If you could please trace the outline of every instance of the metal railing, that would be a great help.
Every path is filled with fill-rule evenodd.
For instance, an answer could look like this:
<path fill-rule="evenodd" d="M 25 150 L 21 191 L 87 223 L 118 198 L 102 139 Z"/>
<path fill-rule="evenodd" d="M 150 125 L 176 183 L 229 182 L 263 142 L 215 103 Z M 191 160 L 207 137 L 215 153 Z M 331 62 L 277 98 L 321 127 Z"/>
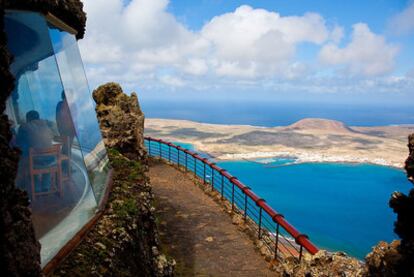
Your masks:
<path fill-rule="evenodd" d="M 206 186 L 220 193 L 221 197 L 227 199 L 231 204 L 231 208 L 233 212 L 240 214 L 245 222 L 250 222 L 249 226 L 253 228 L 255 236 L 265 244 L 275 259 L 291 256 L 295 257 L 300 261 L 305 250 L 312 255 L 318 252 L 318 248 L 309 240 L 307 235 L 303 234 L 298 231 L 286 220 L 282 214 L 278 213 L 267 204 L 265 200 L 257 196 L 251 189 L 240 182 L 237 178 L 218 166 L 207 158 L 201 156 L 197 153 L 166 141 L 149 137 L 145 137 L 145 143 L 149 156 L 161 158 L 171 163 L 185 168 L 186 171 L 191 171 Z"/>

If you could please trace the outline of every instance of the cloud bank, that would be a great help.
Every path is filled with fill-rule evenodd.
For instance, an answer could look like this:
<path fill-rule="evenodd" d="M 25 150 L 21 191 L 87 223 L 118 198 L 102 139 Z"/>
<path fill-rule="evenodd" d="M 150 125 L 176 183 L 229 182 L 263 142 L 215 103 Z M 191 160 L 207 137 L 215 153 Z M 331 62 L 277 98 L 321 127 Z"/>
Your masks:
<path fill-rule="evenodd" d="M 355 75 L 376 76 L 392 72 L 394 68 L 395 59 L 399 49 L 397 46 L 387 43 L 384 37 L 373 33 L 369 28 L 367 24 L 361 23 L 353 25 L 352 40 L 344 47 L 340 47 L 334 44 L 327 44 L 321 49 L 319 57 L 322 62 L 329 65 L 343 65 L 346 71 Z"/>
<path fill-rule="evenodd" d="M 200 89 L 225 86 L 230 83 L 240 85 L 259 85 L 265 82 L 292 82 L 292 87 L 300 79 L 303 84 L 317 82 L 312 79 L 322 71 L 332 71 L 344 76 L 376 77 L 393 72 L 398 46 L 389 43 L 384 36 L 372 32 L 366 23 L 355 24 L 349 42 L 343 42 L 346 35 L 342 26 L 330 26 L 320 14 L 311 13 L 295 16 L 284 16 L 276 12 L 243 5 L 231 12 L 215 16 L 199 30 L 192 30 L 177 20 L 175 16 L 167 11 L 169 0 L 132 0 L 126 6 L 122 0 L 86 0 L 84 4 L 88 17 L 86 38 L 79 43 L 89 78 L 93 86 L 108 81 L 117 81 L 130 88 L 158 89 L 166 86 L 170 87 Z M 310 45 L 319 49 L 313 58 L 316 62 L 312 63 L 298 58 L 298 49 L 304 45 Z"/>

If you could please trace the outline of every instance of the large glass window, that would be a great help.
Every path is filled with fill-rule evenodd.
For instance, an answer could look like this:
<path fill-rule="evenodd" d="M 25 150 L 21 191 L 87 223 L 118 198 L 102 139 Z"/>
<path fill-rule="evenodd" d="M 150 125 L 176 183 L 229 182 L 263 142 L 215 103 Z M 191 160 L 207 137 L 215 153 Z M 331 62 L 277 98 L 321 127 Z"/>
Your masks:
<path fill-rule="evenodd" d="M 74 121 L 82 152 L 85 156 L 85 162 L 97 201 L 101 200 L 106 182 L 109 164 L 105 148 L 102 139 L 99 126 L 97 121 L 94 102 L 91 101 L 90 92 L 79 50 L 76 40 L 74 36 L 49 24 L 49 31 L 57 62 L 68 105 L 69 105 L 73 121 Z"/>
<path fill-rule="evenodd" d="M 14 58 L 11 70 L 16 79 L 15 89 L 7 102 L 6 112 L 12 124 L 13 137 L 9 144 L 22 150 L 16 182 L 16 186 L 27 191 L 30 198 L 36 235 L 42 245 L 41 254 L 43 267 L 94 215 L 104 191 L 108 176 L 108 161 L 94 110 L 94 106 L 83 68 L 75 36 L 52 25 L 40 13 L 9 11 L 5 17 L 5 27 L 8 37 L 8 47 Z"/>

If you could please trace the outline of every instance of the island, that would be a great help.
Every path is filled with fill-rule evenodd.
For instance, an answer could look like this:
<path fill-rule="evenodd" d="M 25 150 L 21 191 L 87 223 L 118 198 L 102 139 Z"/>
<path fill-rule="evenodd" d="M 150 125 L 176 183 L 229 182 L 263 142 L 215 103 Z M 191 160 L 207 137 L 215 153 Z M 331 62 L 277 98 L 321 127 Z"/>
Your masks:
<path fill-rule="evenodd" d="M 316 118 L 306 118 L 288 126 L 266 127 L 243 125 L 226 125 L 201 123 L 185 120 L 161 119 L 147 118 L 145 122 L 145 135 L 164 139 L 174 142 L 190 143 L 199 151 L 206 153 L 218 160 L 255 160 L 261 158 L 289 158 L 294 159 L 294 163 L 319 162 L 368 163 L 402 168 L 407 154 L 406 146 L 407 136 L 414 131 L 414 125 L 403 125 L 364 127 L 348 126 L 342 122 L 333 120 Z"/>

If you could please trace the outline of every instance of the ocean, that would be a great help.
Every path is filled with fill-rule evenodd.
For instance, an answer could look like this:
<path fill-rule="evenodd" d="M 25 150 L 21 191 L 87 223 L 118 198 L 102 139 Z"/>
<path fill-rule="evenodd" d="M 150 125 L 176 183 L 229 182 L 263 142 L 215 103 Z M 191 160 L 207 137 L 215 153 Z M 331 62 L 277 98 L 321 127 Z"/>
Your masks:
<path fill-rule="evenodd" d="M 397 217 L 387 205 L 392 191 L 400 191 L 407 193 L 411 186 L 402 170 L 382 166 L 363 164 L 309 163 L 275 167 L 271 165 L 278 165 L 291 161 L 276 160 L 266 164 L 260 164 L 247 161 L 222 161 L 216 163 L 221 167 L 227 170 L 245 184 L 251 187 L 256 194 L 263 198 L 278 212 L 284 214 L 285 218 L 290 222 L 301 232 L 306 233 L 319 248 L 337 251 L 343 251 L 352 256 L 363 259 L 373 246 L 381 240 L 389 242 L 397 238 L 393 231 L 393 223 Z"/>
<path fill-rule="evenodd" d="M 179 100 L 161 99 L 146 99 L 140 102 L 142 108 L 147 118 L 179 119 L 188 120 L 206 123 L 221 124 L 240 124 L 260 126 L 286 126 L 304 118 L 312 117 L 339 120 L 350 126 L 379 126 L 405 124 L 414 124 L 414 119 L 413 106 L 410 102 L 405 105 L 379 105 L 335 103 L 291 102 L 259 101 L 255 100 L 247 101 L 243 100 L 239 101 L 221 100 L 205 100 L 201 101 L 193 100 Z"/>
<path fill-rule="evenodd" d="M 277 211 L 281 213 L 301 232 L 306 233 L 315 244 L 321 248 L 336 251 L 343 251 L 362 260 L 381 239 L 389 242 L 397 238 L 393 231 L 393 226 L 396 216 L 388 206 L 389 199 L 393 191 L 408 192 L 411 186 L 402 170 L 382 166 L 363 164 L 313 163 L 299 164 L 277 167 L 272 166 L 292 162 L 289 160 L 274 160 L 265 165 L 246 161 L 221 161 L 217 163 L 251 188 L 257 194 L 262 197 Z M 261 126 L 285 126 L 304 118 L 313 117 L 337 120 L 351 126 L 378 126 L 408 124 L 414 124 L 414 114 L 411 106 L 391 106 L 314 103 L 280 103 L 261 101 L 240 101 L 236 102 L 208 100 L 204 101 L 175 101 L 158 99 L 154 101 L 141 101 L 142 108 L 147 118 L 182 119 L 215 124 L 241 124 Z M 182 147 L 194 149 L 191 144 L 181 144 Z"/>

